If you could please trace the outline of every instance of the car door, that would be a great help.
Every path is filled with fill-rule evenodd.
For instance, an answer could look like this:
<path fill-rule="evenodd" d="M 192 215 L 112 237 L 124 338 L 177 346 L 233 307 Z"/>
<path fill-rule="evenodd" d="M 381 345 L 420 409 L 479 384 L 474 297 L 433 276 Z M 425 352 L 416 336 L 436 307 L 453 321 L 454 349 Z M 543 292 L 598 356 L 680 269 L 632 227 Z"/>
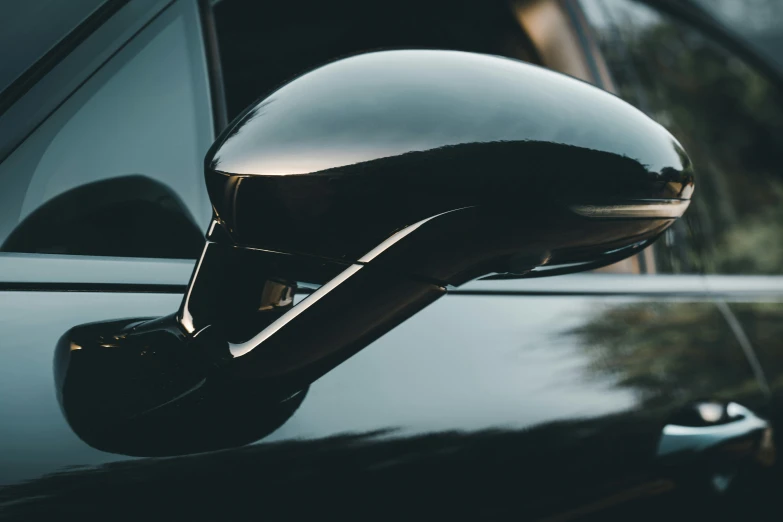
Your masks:
<path fill-rule="evenodd" d="M 683 139 L 694 160 L 701 165 L 700 198 L 690 216 L 700 231 L 698 240 L 706 262 L 703 268 L 706 282 L 744 346 L 758 354 L 760 377 L 772 400 L 766 416 L 778 422 L 780 417 L 782 360 L 779 354 L 781 314 L 780 274 L 783 269 L 781 243 L 781 159 L 783 128 L 783 83 L 778 69 L 738 42 L 721 37 L 722 29 L 695 10 L 689 13 L 693 23 L 681 22 L 669 14 L 638 3 L 610 0 L 589 0 L 584 3 L 608 68 L 614 70 L 613 83 L 620 94 L 656 117 Z M 731 27 L 756 27 L 766 11 L 737 11 L 701 2 L 705 8 L 715 8 Z M 737 182 L 752 179 L 752 184 L 738 191 Z M 774 21 L 768 18 L 761 26 L 774 27 Z"/>
<path fill-rule="evenodd" d="M 4 224 L 12 241 L 2 256 L 0 396 L 0 515 L 27 520 L 64 512 L 82 518 L 245 518 L 298 519 L 317 516 L 363 519 L 519 518 L 560 520 L 633 516 L 639 518 L 723 512 L 729 504 L 722 502 L 758 483 L 758 470 L 772 461 L 768 424 L 754 413 L 767 407 L 767 397 L 752 349 L 738 340 L 732 315 L 699 272 L 702 254 L 689 242 L 689 226 L 674 232 L 655 250 L 605 272 L 534 280 L 481 280 L 454 290 L 313 384 L 281 427 L 252 445 L 204 454 L 169 457 L 133 457 L 99 451 L 77 437 L 58 410 L 52 371 L 53 348 L 61 334 L 74 325 L 112 318 L 157 316 L 175 311 L 194 262 L 188 261 L 190 221 L 204 228 L 199 165 L 190 163 L 205 151 L 200 123 L 210 110 L 204 54 L 195 3 L 179 0 L 154 13 L 120 51 L 91 77 L 120 89 L 104 95 L 107 103 L 79 118 L 102 89 L 87 82 L 60 107 L 69 117 L 54 113 L 37 128 L 48 137 L 30 134 L 0 166 L 0 179 L 12 181 L 14 173 L 32 173 L 21 205 Z M 273 6 L 224 0 L 200 15 L 201 24 L 214 15 L 229 117 L 291 75 L 338 56 L 379 47 L 444 47 L 506 55 L 547 64 L 566 72 L 600 70 L 570 4 L 551 2 L 433 4 L 426 8 L 402 1 L 380 18 L 364 4 Z M 151 230 L 143 220 L 129 225 L 101 207 L 76 222 L 102 220 L 86 237 L 67 230 L 47 235 L 53 215 L 66 222 L 68 208 L 87 204 L 98 193 L 133 216 L 159 205 L 156 221 L 169 220 L 167 227 Z M 732 401 L 748 409 L 728 420 L 732 436 L 715 435 L 709 413 Z M 157 78 L 171 72 L 172 98 L 148 94 L 131 80 Z M 101 139 L 101 156 L 84 155 L 75 146 Z M 83 163 L 110 178 L 72 174 Z M 128 157 L 160 160 L 117 167 L 127 149 Z M 118 77 L 141 54 L 138 73 Z M 178 117 L 166 117 L 177 103 L 190 104 Z M 570 52 L 560 56 L 553 42 L 570 42 Z M 128 104 L 128 113 L 109 112 L 105 113 L 120 101 Z M 122 241 L 111 241 L 106 230 L 122 230 Z M 72 142 L 57 149 L 61 128 Z M 190 135 L 188 142 L 176 148 L 170 140 Z"/>

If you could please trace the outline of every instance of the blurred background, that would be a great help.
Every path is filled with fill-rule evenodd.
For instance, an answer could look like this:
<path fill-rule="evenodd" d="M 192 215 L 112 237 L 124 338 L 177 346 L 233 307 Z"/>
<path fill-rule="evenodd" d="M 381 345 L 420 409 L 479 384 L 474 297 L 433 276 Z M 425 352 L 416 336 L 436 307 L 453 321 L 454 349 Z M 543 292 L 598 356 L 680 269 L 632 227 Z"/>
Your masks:
<path fill-rule="evenodd" d="M 729 28 L 746 38 L 751 45 L 780 67 L 783 67 L 783 3 L 776 0 L 696 0 L 697 4 Z"/>

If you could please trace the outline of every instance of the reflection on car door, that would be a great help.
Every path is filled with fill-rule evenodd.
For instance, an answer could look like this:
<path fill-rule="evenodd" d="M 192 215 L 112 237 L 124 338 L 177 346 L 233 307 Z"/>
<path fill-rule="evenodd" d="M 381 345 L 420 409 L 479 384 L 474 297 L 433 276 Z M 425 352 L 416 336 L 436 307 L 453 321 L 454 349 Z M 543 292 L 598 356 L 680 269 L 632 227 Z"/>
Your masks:
<path fill-rule="evenodd" d="M 19 399 L 2 401 L 3 446 L 14 454 L 15 466 L 5 466 L 0 501 L 4 515 L 28 519 L 31 515 L 62 510 L 81 515 L 122 513 L 133 519 L 153 510 L 201 520 L 218 512 L 236 516 L 248 513 L 291 519 L 317 516 L 379 519 L 507 516 L 564 520 L 594 516 L 601 518 L 704 507 L 705 495 L 716 495 L 715 476 L 740 480 L 740 469 L 760 459 L 764 430 L 751 430 L 725 439 L 734 445 L 730 460 L 724 448 L 688 442 L 668 458 L 659 451 L 665 425 L 677 425 L 677 413 L 692 402 L 706 398 L 740 403 L 753 410 L 764 397 L 743 352 L 714 303 L 695 286 L 687 286 L 678 278 L 661 277 L 654 292 L 626 276 L 567 276 L 558 291 L 520 285 L 507 294 L 487 282 L 476 283 L 432 305 L 312 385 L 298 410 L 281 428 L 257 444 L 221 452 L 168 459 L 131 459 L 92 450 L 74 436 L 56 408 L 50 361 L 57 338 L 70 325 L 115 316 L 162 314 L 176 306 L 177 295 L 4 292 L 0 316 L 13 319 L 4 325 L 3 397 Z"/>

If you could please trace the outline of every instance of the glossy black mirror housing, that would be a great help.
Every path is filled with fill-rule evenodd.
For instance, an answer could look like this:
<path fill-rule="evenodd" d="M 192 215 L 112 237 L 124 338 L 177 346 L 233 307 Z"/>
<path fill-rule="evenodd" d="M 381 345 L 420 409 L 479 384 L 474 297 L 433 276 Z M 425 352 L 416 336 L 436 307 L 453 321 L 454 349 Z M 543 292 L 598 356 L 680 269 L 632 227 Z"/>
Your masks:
<path fill-rule="evenodd" d="M 292 81 L 249 109 L 219 138 L 206 156 L 206 184 L 216 214 L 178 313 L 154 320 L 130 319 L 77 326 L 65 333 L 56 348 L 55 383 L 63 413 L 76 434 L 96 448 L 135 455 L 181 454 L 243 444 L 266 435 L 293 414 L 311 383 L 446 293 L 448 287 L 486 274 L 548 275 L 591 268 L 631 255 L 651 242 L 686 209 L 694 186 L 688 157 L 669 132 L 620 99 L 584 83 L 540 68 L 504 58 L 449 51 L 389 51 L 358 56 L 329 64 Z M 321 285 L 296 306 L 293 298 L 303 281 Z"/>
<path fill-rule="evenodd" d="M 217 340 L 201 338 L 200 342 L 187 342 L 171 315 L 157 319 L 129 319 L 99 322 L 77 326 L 64 333 L 56 346 L 54 364 L 55 387 L 61 410 L 71 429 L 87 444 L 102 451 L 137 456 L 175 455 L 208 451 L 250 443 L 274 431 L 294 413 L 306 395 L 306 388 L 280 396 L 251 382 L 224 378 L 204 358 L 203 347 Z"/>
<path fill-rule="evenodd" d="M 617 260 L 643 248 L 685 211 L 694 187 L 691 163 L 679 143 L 662 127 L 619 98 L 580 81 L 532 65 L 500 57 L 452 51 L 411 50 L 370 53 L 333 62 L 297 78 L 252 106 L 218 139 L 206 157 L 206 181 L 220 230 L 211 237 L 231 244 L 347 262 L 384 265 L 443 284 L 458 284 L 487 273 L 533 273 L 542 266 L 584 269 Z"/>

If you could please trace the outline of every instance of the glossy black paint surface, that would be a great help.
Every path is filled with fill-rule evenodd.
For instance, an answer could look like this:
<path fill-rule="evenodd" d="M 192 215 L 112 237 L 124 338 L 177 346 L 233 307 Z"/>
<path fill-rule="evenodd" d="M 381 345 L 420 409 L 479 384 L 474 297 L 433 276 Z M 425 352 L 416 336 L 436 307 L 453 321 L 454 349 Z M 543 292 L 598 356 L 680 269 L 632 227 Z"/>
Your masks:
<path fill-rule="evenodd" d="M 461 52 L 412 50 L 369 53 L 331 63 L 295 79 L 249 108 L 216 142 L 206 158 L 206 183 L 219 220 L 235 244 L 356 262 L 396 232 L 428 219 L 409 239 L 439 243 L 428 250 L 418 245 L 408 252 L 378 257 L 376 262 L 455 286 L 485 272 L 526 272 L 538 265 L 593 261 L 609 251 L 655 238 L 671 221 L 662 216 L 616 224 L 574 215 L 572 205 L 629 204 L 637 201 L 689 199 L 694 186 L 691 165 L 684 151 L 667 131 L 627 103 L 592 86 L 557 73 L 506 58 Z"/>
<path fill-rule="evenodd" d="M 366 336 L 377 337 L 444 292 L 432 285 L 366 269 L 359 276 L 326 297 L 322 310 L 300 315 L 259 352 L 237 363 L 229 350 L 230 343 L 241 343 L 292 309 L 297 276 L 314 282 L 331 279 L 350 266 L 308 262 L 295 256 L 275 255 L 209 243 L 197 269 L 212 276 L 198 278 L 184 301 L 199 320 L 194 325 L 199 332 L 191 337 L 172 314 L 158 319 L 139 318 L 91 323 L 69 329 L 56 344 L 54 375 L 58 400 L 68 423 L 80 438 L 95 448 L 128 455 L 174 455 L 238 446 L 259 439 L 288 418 L 311 381 L 365 345 Z M 276 280 L 267 279 L 270 272 L 278 275 Z M 188 263 L 181 263 L 180 270 L 189 269 Z"/>
<path fill-rule="evenodd" d="M 129 455 L 175 455 L 237 446 L 256 440 L 288 418 L 292 407 L 312 382 L 444 294 L 441 287 L 387 271 L 356 265 L 333 267 L 294 256 L 274 255 L 208 243 L 179 313 L 155 319 L 136 318 L 82 325 L 69 329 L 57 343 L 54 372 L 59 404 L 75 433 L 93 447 Z M 293 300 L 297 282 L 293 277 L 311 274 L 333 280 L 295 307 Z"/>
<path fill-rule="evenodd" d="M 93 446 L 131 454 L 177 454 L 230 445 L 241 438 L 216 436 L 196 425 L 218 421 L 221 402 L 233 396 L 252 397 L 259 406 L 254 416 L 268 411 L 270 425 L 276 425 L 278 405 L 443 295 L 446 287 L 494 272 L 525 274 L 542 265 L 572 264 L 564 269 L 574 271 L 632 255 L 652 241 L 684 211 L 694 182 L 687 156 L 668 132 L 620 100 L 561 75 L 498 57 L 440 51 L 401 51 L 363 55 L 327 65 L 298 79 L 255 106 L 219 140 L 206 157 L 206 179 L 216 216 L 178 313 L 156 320 L 126 320 L 72 328 L 58 342 L 55 375 L 61 407 L 74 430 Z M 264 162 L 271 161 L 267 132 L 298 144 L 288 159 L 347 154 L 353 164 L 333 172 L 266 172 Z M 624 133 L 600 137 L 612 140 L 612 152 L 601 151 L 587 127 L 596 114 L 581 108 L 598 109 Z M 300 281 L 323 284 L 298 307 L 291 300 Z M 177 446 L 171 425 L 194 433 L 190 444 Z M 138 444 L 139 432 L 173 434 L 150 443 Z M 570 93 L 578 104 L 534 104 Z M 290 245 L 259 239 L 269 234 L 287 238 Z M 265 179 L 284 180 L 280 188 L 258 185 Z M 325 129 L 338 129 L 339 141 L 331 143 Z M 381 156 L 367 159 L 360 152 L 378 150 Z M 252 409 L 237 407 L 235 416 Z"/>
<path fill-rule="evenodd" d="M 655 460 L 665 425 L 684 422 L 680 410 L 705 397 L 738 402 L 758 412 L 765 399 L 738 345 L 714 304 L 707 298 L 632 296 L 633 282 L 624 277 L 582 276 L 597 279 L 586 287 L 617 291 L 616 296 L 445 296 L 313 384 L 290 419 L 258 443 L 242 448 L 174 458 L 129 459 L 94 449 L 79 440 L 59 414 L 51 376 L 52 346 L 68 325 L 113 317 L 163 313 L 177 304 L 178 295 L 9 292 L 0 295 L 5 338 L 0 369 L 0 437 L 4 465 L 0 470 L 0 515 L 11 520 L 50 519 L 52 512 L 67 512 L 84 520 L 185 517 L 200 521 L 217 517 L 295 519 L 318 516 L 347 519 L 511 518 L 516 519 L 640 518 L 753 515 L 757 500 L 748 490 L 765 470 L 755 459 L 764 455 L 755 435 L 707 453 L 684 453 L 666 462 Z M 711 482 L 715 474 L 735 476 L 727 492 L 717 493 Z M 137 444 L 162 435 L 136 431 Z M 193 430 L 182 435 L 185 445 L 198 437 Z"/>
<path fill-rule="evenodd" d="M 252 383 L 224 376 L 216 376 L 204 354 L 205 335 L 190 344 L 186 342 L 173 317 L 167 316 L 154 321 L 130 320 L 98 322 L 70 329 L 57 344 L 54 365 L 57 398 L 68 424 L 81 439 L 94 448 L 113 453 L 143 456 L 187 454 L 239 446 L 253 442 L 274 431 L 290 417 L 306 395 L 306 387 L 281 395 L 271 396 L 268 391 Z"/>
<path fill-rule="evenodd" d="M 725 305 L 735 315 L 746 342 L 753 347 L 763 371 L 765 385 L 771 397 L 771 406 L 768 417 L 778 425 L 783 421 L 783 362 L 780 357 L 781 337 L 781 329 L 783 329 L 783 300 L 778 293 L 758 298 L 736 294 L 727 298 Z M 758 284 L 767 287 L 773 286 L 777 278 L 755 278 Z M 733 277 L 733 285 L 746 288 L 747 284 L 741 277 Z"/>

